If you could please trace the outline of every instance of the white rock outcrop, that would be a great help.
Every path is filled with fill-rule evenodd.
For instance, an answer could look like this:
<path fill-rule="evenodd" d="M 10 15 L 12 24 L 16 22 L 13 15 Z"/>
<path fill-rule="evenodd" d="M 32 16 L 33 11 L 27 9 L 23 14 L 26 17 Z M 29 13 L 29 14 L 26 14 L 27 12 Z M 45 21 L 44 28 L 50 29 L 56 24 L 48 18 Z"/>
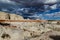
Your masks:
<path fill-rule="evenodd" d="M 4 13 L 6 12 L 0 12 L 0 20 L 23 20 L 24 18 L 22 16 L 14 14 Z"/>
<path fill-rule="evenodd" d="M 0 20 L 9 20 L 9 18 L 8 13 L 0 12 Z"/>

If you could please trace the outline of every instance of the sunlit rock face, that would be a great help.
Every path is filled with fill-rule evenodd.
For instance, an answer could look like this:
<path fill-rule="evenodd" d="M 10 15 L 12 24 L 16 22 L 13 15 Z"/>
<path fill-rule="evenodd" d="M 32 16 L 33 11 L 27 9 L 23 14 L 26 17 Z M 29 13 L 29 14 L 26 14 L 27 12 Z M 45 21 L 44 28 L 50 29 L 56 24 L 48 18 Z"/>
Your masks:
<path fill-rule="evenodd" d="M 7 13 L 5 14 L 4 12 L 0 12 L 0 20 L 6 20 L 4 19 L 8 20 L 9 18 L 9 17 Z"/>
<path fill-rule="evenodd" d="M 0 20 L 23 20 L 24 18 L 22 16 L 14 14 L 9 14 L 4 12 L 0 12 Z"/>

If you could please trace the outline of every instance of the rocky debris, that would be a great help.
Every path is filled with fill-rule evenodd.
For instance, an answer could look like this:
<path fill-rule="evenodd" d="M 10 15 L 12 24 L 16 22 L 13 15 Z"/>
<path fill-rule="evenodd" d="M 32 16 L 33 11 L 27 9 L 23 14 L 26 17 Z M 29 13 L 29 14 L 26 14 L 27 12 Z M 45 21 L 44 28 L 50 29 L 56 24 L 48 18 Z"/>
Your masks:
<path fill-rule="evenodd" d="M 4 12 L 0 12 L 0 20 L 23 20 L 24 18 L 22 16 L 14 14 L 9 14 Z"/>
<path fill-rule="evenodd" d="M 51 31 L 51 30 L 42 26 L 41 23 L 38 22 L 12 22 L 12 23 L 7 23 L 7 24 L 10 24 L 10 25 L 7 25 L 7 26 L 5 25 L 6 23 L 4 23 L 4 24 L 2 23 L 3 25 L 0 25 L 0 38 L 1 40 L 29 40 L 33 38 L 40 37 L 42 34 L 46 33 L 46 32 Z M 3 26 L 4 25 L 4 26 Z"/>
<path fill-rule="evenodd" d="M 24 39 L 23 36 L 23 31 L 21 30 L 16 29 L 12 28 L 9 28 L 9 26 L 7 27 L 0 26 L 0 40 L 23 40 Z"/>
<path fill-rule="evenodd" d="M 47 32 L 43 34 L 40 36 L 33 38 L 28 39 L 30 40 L 59 40 L 60 38 L 60 32 L 56 31 L 50 31 L 48 32 Z"/>
<path fill-rule="evenodd" d="M 49 38 L 49 36 L 48 35 L 50 31 L 52 33 L 52 30 L 54 34 L 54 31 L 60 32 L 60 31 L 57 30 L 55 29 L 58 29 L 58 28 L 60 29 L 59 27 L 60 25 L 58 25 L 56 23 L 55 24 L 52 24 L 52 23 L 46 23 L 44 22 L 44 23 L 43 22 L 5 22 L 5 23 L 1 23 L 1 25 L 0 25 L 0 32 L 1 34 L 0 34 L 1 36 L 0 37 L 1 37 L 0 39 L 3 40 L 4 39 L 4 40 L 40 40 L 41 39 L 41 40 L 45 40 L 46 37 L 46 40 L 50 39 L 49 40 L 53 40 L 51 38 Z M 6 23 L 11 25 L 7 25 L 7 26 L 5 25 Z M 3 36 L 3 34 L 6 36 Z M 53 30 L 55 30 L 53 31 Z M 21 35 L 19 36 L 19 35 Z M 4 26 L 3 25 L 4 25 Z M 47 35 L 47 36 L 46 36 Z"/>
<path fill-rule="evenodd" d="M 60 36 L 60 32 L 56 31 L 49 31 L 51 32 L 47 32 L 42 35 L 39 39 L 42 40 L 56 40 L 60 39 L 60 37 L 57 36 Z"/>

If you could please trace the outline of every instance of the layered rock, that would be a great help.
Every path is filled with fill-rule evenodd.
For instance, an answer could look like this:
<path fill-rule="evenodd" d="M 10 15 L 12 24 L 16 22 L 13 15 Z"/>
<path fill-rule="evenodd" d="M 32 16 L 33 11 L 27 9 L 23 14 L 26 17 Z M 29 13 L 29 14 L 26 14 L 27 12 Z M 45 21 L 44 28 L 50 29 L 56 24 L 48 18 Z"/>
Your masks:
<path fill-rule="evenodd" d="M 9 14 L 4 12 L 0 12 L 0 20 L 23 20 L 23 17 L 19 15 L 13 14 Z"/>
<path fill-rule="evenodd" d="M 23 20 L 23 17 L 19 15 L 14 14 L 10 14 L 10 20 Z"/>
<path fill-rule="evenodd" d="M 0 12 L 0 20 L 8 20 L 9 18 L 8 13 Z"/>
<path fill-rule="evenodd" d="M 46 36 L 50 36 L 46 34 L 49 34 L 50 31 L 53 36 L 53 31 L 55 34 L 54 30 L 55 32 L 56 30 L 58 34 L 58 32 L 60 33 L 60 31 L 59 31 L 58 31 L 59 29 L 60 30 L 60 27 L 59 28 L 60 25 L 56 24 L 55 22 L 55 24 L 51 23 L 47 23 L 39 22 L 12 22 L 8 23 L 10 22 L 6 22 L 4 23 L 0 23 L 0 39 L 3 40 L 40 40 L 41 39 L 48 40 L 48 39 L 51 40 L 53 39 L 49 39 L 50 38 Z M 58 29 L 57 31 L 56 29 L 57 29 Z M 46 39 L 44 38 L 48 38 Z M 54 25 L 55 25 L 55 26 L 54 27 Z"/>

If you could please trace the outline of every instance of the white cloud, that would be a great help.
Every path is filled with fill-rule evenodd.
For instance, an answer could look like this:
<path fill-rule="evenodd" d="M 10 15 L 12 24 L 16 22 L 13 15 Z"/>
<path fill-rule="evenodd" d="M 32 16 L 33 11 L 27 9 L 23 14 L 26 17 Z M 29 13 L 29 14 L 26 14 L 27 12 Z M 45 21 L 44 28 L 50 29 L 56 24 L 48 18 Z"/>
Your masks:
<path fill-rule="evenodd" d="M 12 2 L 9 0 L 0 0 L 2 2 Z"/>
<path fill-rule="evenodd" d="M 15 2 L 8 0 L 0 0 L 0 2 L 4 3 L 8 3 L 12 4 L 13 3 L 14 5 Z"/>
<path fill-rule="evenodd" d="M 53 3 L 57 2 L 57 0 L 45 0 L 45 3 Z"/>
<path fill-rule="evenodd" d="M 8 2 L 8 3 L 12 1 L 8 0 L 0 0 L 0 2 Z"/>
<path fill-rule="evenodd" d="M 55 14 L 53 13 L 51 14 L 45 14 L 45 16 L 53 16 Z"/>
<path fill-rule="evenodd" d="M 57 4 L 50 6 L 51 9 L 56 9 L 57 8 Z"/>
<path fill-rule="evenodd" d="M 58 2 L 58 0 L 33 0 L 39 3 L 54 3 Z"/>

